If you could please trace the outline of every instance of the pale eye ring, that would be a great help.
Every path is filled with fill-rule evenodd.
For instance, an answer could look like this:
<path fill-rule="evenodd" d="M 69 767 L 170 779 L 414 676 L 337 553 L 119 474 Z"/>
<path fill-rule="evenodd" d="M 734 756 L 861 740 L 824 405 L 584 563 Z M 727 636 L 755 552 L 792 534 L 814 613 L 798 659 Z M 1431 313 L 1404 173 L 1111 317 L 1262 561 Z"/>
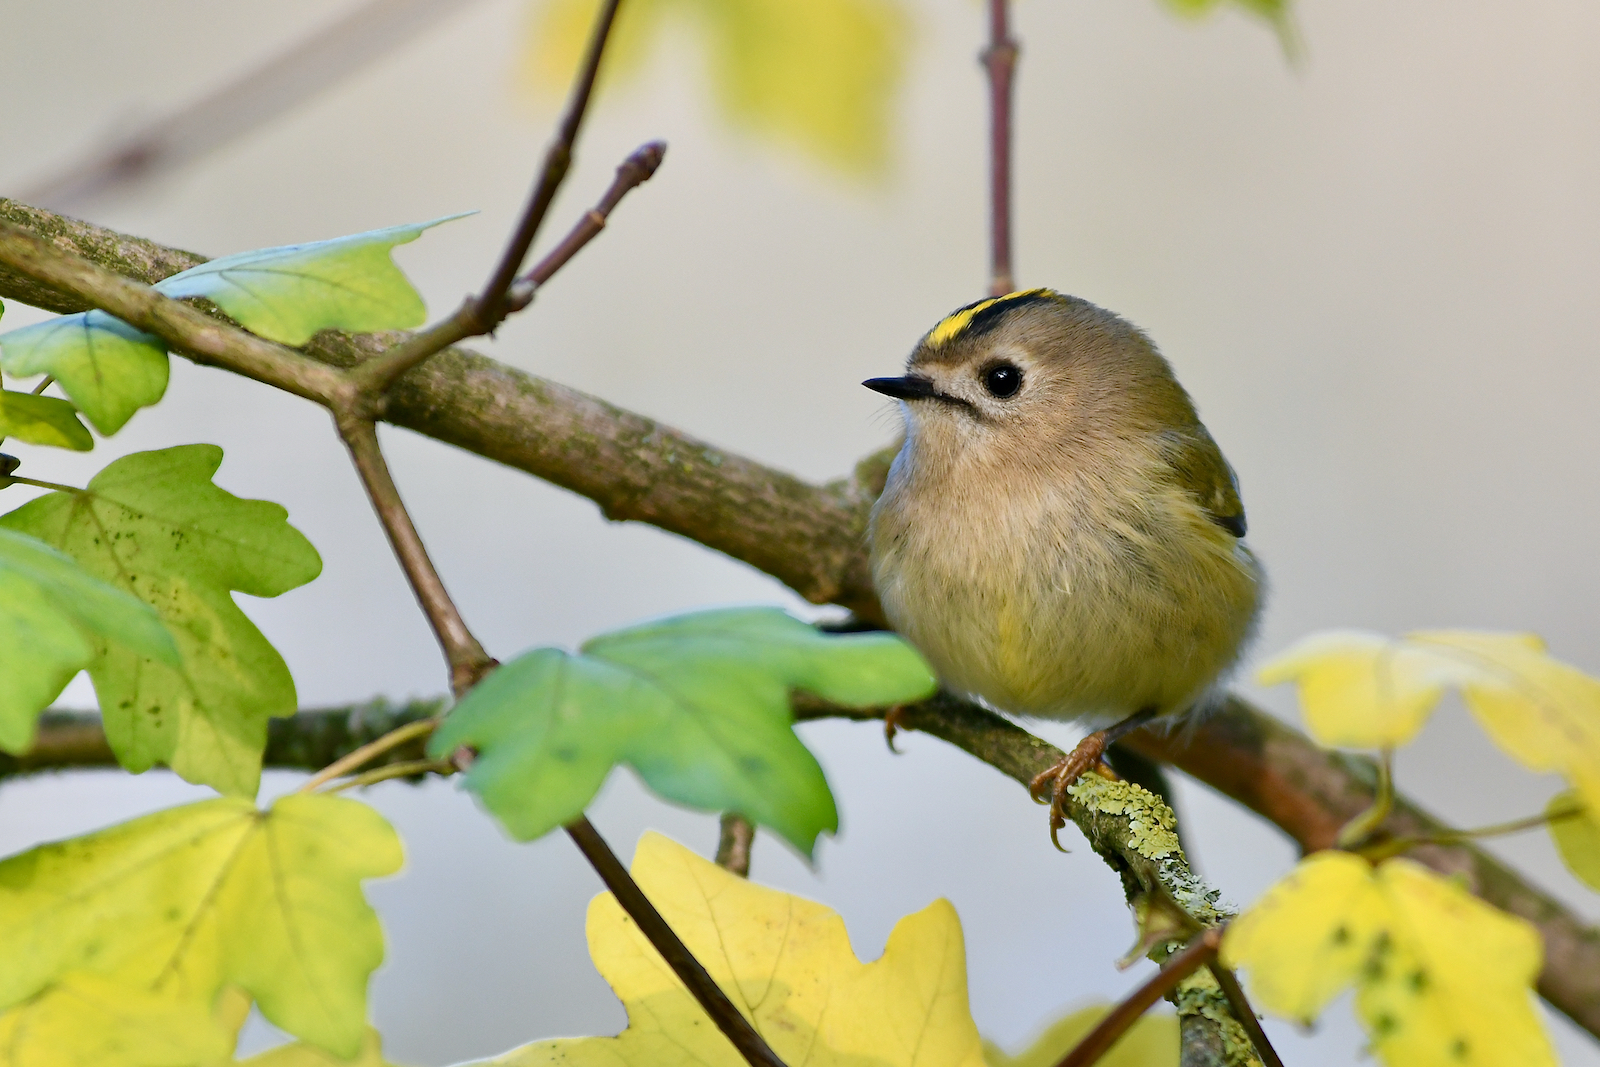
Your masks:
<path fill-rule="evenodd" d="M 999 363 L 986 368 L 981 375 L 984 387 L 994 397 L 1004 399 L 1013 396 L 1020 390 L 1023 378 L 1022 371 L 1012 363 Z"/>

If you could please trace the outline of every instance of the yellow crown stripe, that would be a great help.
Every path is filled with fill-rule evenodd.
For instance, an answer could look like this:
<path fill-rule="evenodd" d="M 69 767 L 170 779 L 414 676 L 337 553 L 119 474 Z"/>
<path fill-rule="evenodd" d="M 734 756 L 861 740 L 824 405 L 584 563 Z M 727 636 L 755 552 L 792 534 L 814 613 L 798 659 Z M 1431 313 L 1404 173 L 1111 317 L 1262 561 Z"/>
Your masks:
<path fill-rule="evenodd" d="M 1037 288 L 1028 290 L 1018 291 L 980 301 L 962 308 L 943 319 L 929 333 L 926 344 L 930 347 L 939 347 L 962 333 L 970 324 L 974 316 L 996 305 L 1049 293 L 1047 289 Z"/>

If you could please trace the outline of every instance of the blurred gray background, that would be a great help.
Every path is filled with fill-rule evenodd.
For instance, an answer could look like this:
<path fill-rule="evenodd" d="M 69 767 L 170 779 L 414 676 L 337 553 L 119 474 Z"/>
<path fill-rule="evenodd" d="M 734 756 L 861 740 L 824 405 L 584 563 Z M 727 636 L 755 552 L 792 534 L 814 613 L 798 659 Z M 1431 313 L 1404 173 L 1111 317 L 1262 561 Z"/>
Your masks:
<path fill-rule="evenodd" d="M 1238 471 L 1273 595 L 1254 661 L 1321 627 L 1472 627 L 1538 630 L 1561 657 L 1600 672 L 1600 561 L 1592 545 L 1600 506 L 1596 279 L 1600 270 L 1600 9 L 1586 0 L 1303 0 L 1304 67 L 1291 71 L 1267 29 L 1231 11 L 1192 25 L 1143 0 L 1026 0 L 1014 15 L 1024 50 L 1018 90 L 1017 281 L 1066 289 L 1119 311 L 1148 330 L 1170 357 Z M 663 171 L 621 207 L 611 227 L 483 350 L 817 481 L 891 439 L 894 413 L 857 382 L 896 370 L 920 332 L 985 286 L 985 94 L 976 62 L 983 15 L 972 0 L 907 0 L 916 35 L 889 177 L 866 185 L 727 128 L 710 99 L 695 39 L 674 35 L 640 78 L 600 98 L 550 229 L 564 228 L 604 187 L 617 160 L 646 138 L 672 143 Z M 213 255 L 482 209 L 398 252 L 437 314 L 480 283 L 523 198 L 557 106 L 517 87 L 529 19 L 524 0 L 476 0 L 311 102 L 160 180 L 80 206 L 95 221 Z M 753 875 L 839 909 L 863 958 L 877 955 L 895 918 L 947 896 L 966 926 L 973 1010 L 984 1033 L 1014 1048 L 1063 1007 L 1127 990 L 1151 965 L 1113 970 L 1133 935 L 1115 878 L 1080 844 L 1066 857 L 1049 848 L 1044 813 L 998 773 L 926 736 L 908 735 L 894 758 L 874 726 L 804 726 L 840 797 L 843 827 L 809 867 L 774 839 L 758 840 Z M 514 846 L 450 783 L 369 790 L 408 842 L 407 871 L 371 888 L 391 945 L 371 1003 L 392 1060 L 426 1066 L 490 1054 L 541 1036 L 616 1032 L 624 1015 L 586 958 L 581 915 L 599 884 L 563 836 Z M 119 453 L 199 440 L 227 448 L 219 482 L 235 493 L 281 501 L 325 556 L 325 574 L 306 589 L 244 605 L 290 661 L 305 705 L 441 692 L 442 663 L 325 416 L 309 404 L 176 359 L 170 397 L 87 457 L 19 448 L 35 476 L 81 480 Z M 741 565 L 644 526 L 606 524 L 588 502 L 401 430 L 384 436 L 409 504 L 469 622 L 500 657 L 666 612 L 734 602 L 796 604 L 786 590 Z M 131 124 L 198 97 L 354 7 L 346 2 L 9 0 L 0 10 L 0 190 L 11 193 Z M 1517 771 L 1450 701 L 1398 763 L 1401 788 L 1462 825 L 1536 811 L 1559 783 Z M 36 779 L 0 789 L 0 845 L 7 853 L 200 794 L 161 772 Z M 1278 832 L 1185 780 L 1180 805 L 1200 869 L 1236 903 L 1248 903 L 1295 859 Z M 715 820 L 659 804 L 619 772 L 591 814 L 621 853 L 653 827 L 709 854 Z M 1352 1063 L 1363 1043 L 1345 1000 L 1310 1038 L 1274 1024 L 1286 1061 L 1299 1065 Z M 1600 903 L 1564 871 L 1541 833 L 1490 846 L 1592 919 Z M 1566 1064 L 1600 1066 L 1600 1047 L 1558 1018 L 1551 1024 Z M 1292 693 L 1256 691 L 1244 688 L 1293 720 Z M 7 327 L 40 317 L 12 304 Z M 64 703 L 93 699 L 80 679 Z M 268 795 L 299 780 L 275 773 Z"/>

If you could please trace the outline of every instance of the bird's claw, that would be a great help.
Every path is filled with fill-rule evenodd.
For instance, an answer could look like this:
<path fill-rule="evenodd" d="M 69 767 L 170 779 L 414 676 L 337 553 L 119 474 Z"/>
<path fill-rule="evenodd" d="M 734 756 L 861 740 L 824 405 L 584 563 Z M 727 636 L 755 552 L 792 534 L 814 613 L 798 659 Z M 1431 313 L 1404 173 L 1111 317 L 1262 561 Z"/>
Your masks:
<path fill-rule="evenodd" d="M 907 728 L 902 725 L 907 709 L 905 705 L 896 705 L 888 710 L 884 719 L 884 733 L 887 746 L 891 752 L 897 755 L 902 754 L 895 744 L 895 738 L 900 729 Z"/>
<path fill-rule="evenodd" d="M 1066 826 L 1067 816 L 1066 809 L 1070 786 L 1086 773 L 1099 767 L 1107 744 L 1104 732 L 1100 731 L 1086 737 L 1059 761 L 1034 777 L 1028 785 L 1030 796 L 1038 803 L 1049 803 L 1050 833 L 1052 842 L 1059 851 L 1069 851 L 1059 844 L 1058 831 Z M 1045 795 L 1047 787 L 1049 792 L 1048 801 Z"/>

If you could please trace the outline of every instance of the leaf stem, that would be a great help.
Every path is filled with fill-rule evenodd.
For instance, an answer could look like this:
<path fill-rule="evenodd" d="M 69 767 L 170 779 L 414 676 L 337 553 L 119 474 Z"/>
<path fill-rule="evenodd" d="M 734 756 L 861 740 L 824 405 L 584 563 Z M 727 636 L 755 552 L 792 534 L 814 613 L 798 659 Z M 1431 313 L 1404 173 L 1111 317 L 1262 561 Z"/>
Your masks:
<path fill-rule="evenodd" d="M 377 757 L 412 740 L 430 735 L 436 727 L 438 720 L 430 718 L 407 723 L 356 749 L 325 767 L 301 786 L 298 792 L 307 793 L 334 779 L 351 773 Z"/>
<path fill-rule="evenodd" d="M 719 842 L 714 862 L 740 877 L 748 877 L 755 829 L 750 821 L 735 812 L 726 812 L 721 816 Z"/>
<path fill-rule="evenodd" d="M 1516 833 L 1583 815 L 1586 809 L 1580 803 L 1568 808 L 1477 828 L 1445 830 L 1434 833 L 1393 838 L 1356 851 L 1371 862 L 1377 863 L 1422 845 L 1454 845 L 1477 839 Z"/>
<path fill-rule="evenodd" d="M 324 793 L 336 793 L 402 777 L 411 777 L 430 772 L 447 777 L 457 772 L 454 764 L 448 759 L 418 759 L 389 764 L 352 777 L 323 790 Z"/>
<path fill-rule="evenodd" d="M 1355 851 L 1371 839 L 1393 810 L 1395 793 L 1393 787 L 1392 762 L 1392 749 L 1383 749 L 1377 764 L 1377 781 L 1375 794 L 1371 806 L 1340 829 L 1334 847 Z"/>
<path fill-rule="evenodd" d="M 1132 1025 L 1159 999 L 1171 992 L 1181 981 L 1216 958 L 1222 935 L 1221 928 L 1210 928 L 1199 934 L 1182 949 L 1172 955 L 1157 973 L 1115 1007 L 1058 1063 L 1057 1067 L 1087 1067 L 1099 1060 Z"/>
<path fill-rule="evenodd" d="M 358 393 L 372 404 L 379 400 L 400 377 L 458 340 L 493 331 L 516 307 L 510 290 L 559 188 L 570 170 L 574 145 L 589 102 L 620 0 L 606 0 L 599 10 L 556 137 L 548 148 L 533 191 L 516 228 L 481 293 L 467 299 L 452 316 L 352 370 L 349 375 Z M 532 299 L 530 291 L 520 307 Z"/>
<path fill-rule="evenodd" d="M 34 479 L 14 474 L 5 474 L 4 478 L 7 484 L 22 484 L 44 489 L 75 494 L 81 494 L 84 490 L 73 486 L 47 481 Z"/>
<path fill-rule="evenodd" d="M 450 671 L 452 691 L 458 698 L 497 664 L 474 637 L 447 592 L 402 501 L 380 447 L 373 422 L 363 419 L 339 416 L 335 421 L 397 558 L 445 654 Z"/>
<path fill-rule="evenodd" d="M 51 375 L 46 375 L 36 387 L 32 391 L 32 395 L 39 396 L 57 380 Z"/>
<path fill-rule="evenodd" d="M 988 72 L 990 95 L 990 169 L 991 295 L 998 296 L 1014 291 L 1011 237 L 1011 196 L 1012 128 L 1015 72 L 1019 51 L 1017 43 L 1010 35 L 1008 21 L 1008 0 L 988 0 L 989 44 L 980 54 L 980 61 Z"/>
<path fill-rule="evenodd" d="M 1264 1067 L 1285 1067 L 1267 1037 L 1234 972 L 1214 958 L 1207 961 L 1207 965 L 1229 1003 L 1234 1015 L 1246 1031 Z"/>
<path fill-rule="evenodd" d="M 623 909 L 751 1067 L 783 1067 L 783 1063 L 668 925 L 587 818 L 582 816 L 564 828 L 594 868 Z"/>

